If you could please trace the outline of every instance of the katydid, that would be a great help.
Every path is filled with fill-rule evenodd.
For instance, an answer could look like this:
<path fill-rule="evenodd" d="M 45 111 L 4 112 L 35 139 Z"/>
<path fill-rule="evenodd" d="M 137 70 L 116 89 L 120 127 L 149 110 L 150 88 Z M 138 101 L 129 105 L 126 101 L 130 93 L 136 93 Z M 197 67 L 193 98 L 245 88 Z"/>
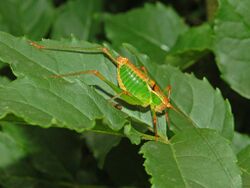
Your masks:
<path fill-rule="evenodd" d="M 70 73 L 65 74 L 53 75 L 53 77 L 57 77 L 74 76 L 82 74 L 91 74 L 97 77 L 103 81 L 111 87 L 117 95 L 111 98 L 120 98 L 129 104 L 134 105 L 138 105 L 144 107 L 150 107 L 152 115 L 155 137 L 156 141 L 158 139 L 157 124 L 157 113 L 161 113 L 165 112 L 166 120 L 169 125 L 169 122 L 167 108 L 176 110 L 170 103 L 171 86 L 165 87 L 168 93 L 167 97 L 153 79 L 150 78 L 145 67 L 138 68 L 133 64 L 127 58 L 120 56 L 114 57 L 108 48 L 102 46 L 94 48 L 65 47 L 48 47 L 32 42 L 30 42 L 31 45 L 39 49 L 80 53 L 99 53 L 103 54 L 108 58 L 116 65 L 117 69 L 117 79 L 119 87 L 114 84 L 104 77 L 100 72 L 96 70 L 92 70 L 82 71 Z"/>

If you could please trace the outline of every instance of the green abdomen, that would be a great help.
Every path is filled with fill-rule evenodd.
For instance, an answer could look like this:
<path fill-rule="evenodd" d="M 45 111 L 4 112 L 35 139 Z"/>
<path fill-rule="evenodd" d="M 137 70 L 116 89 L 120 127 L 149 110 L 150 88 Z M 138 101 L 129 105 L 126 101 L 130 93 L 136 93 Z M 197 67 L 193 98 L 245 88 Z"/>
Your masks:
<path fill-rule="evenodd" d="M 145 105 L 149 105 L 151 101 L 151 96 L 150 91 L 147 85 L 146 81 L 145 81 L 141 78 L 130 68 L 126 65 L 122 65 L 118 70 L 120 75 L 120 78 L 123 84 L 127 91 L 144 103 Z"/>

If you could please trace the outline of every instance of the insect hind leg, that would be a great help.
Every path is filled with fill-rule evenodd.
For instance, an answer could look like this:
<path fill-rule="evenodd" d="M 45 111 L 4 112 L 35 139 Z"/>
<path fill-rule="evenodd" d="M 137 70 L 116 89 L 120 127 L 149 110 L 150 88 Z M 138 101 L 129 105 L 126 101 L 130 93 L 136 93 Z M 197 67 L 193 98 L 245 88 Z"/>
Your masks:
<path fill-rule="evenodd" d="M 68 73 L 64 74 L 52 75 L 49 77 L 58 78 L 73 76 L 76 76 L 84 74 L 90 74 L 94 75 L 100 79 L 104 81 L 107 79 L 98 71 L 96 70 L 86 70 L 88 71 L 83 71 Z"/>

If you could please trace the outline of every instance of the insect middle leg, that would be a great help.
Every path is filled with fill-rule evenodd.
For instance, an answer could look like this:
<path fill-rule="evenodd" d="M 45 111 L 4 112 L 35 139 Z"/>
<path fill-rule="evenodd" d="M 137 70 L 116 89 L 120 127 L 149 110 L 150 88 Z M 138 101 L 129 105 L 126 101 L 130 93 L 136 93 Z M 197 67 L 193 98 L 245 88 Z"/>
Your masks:
<path fill-rule="evenodd" d="M 89 74 L 93 75 L 97 77 L 106 83 L 117 95 L 115 95 L 112 99 L 119 97 L 124 101 L 130 104 L 135 105 L 141 105 L 139 101 L 134 97 L 129 94 L 128 92 L 123 90 L 111 82 L 102 75 L 99 71 L 95 70 L 86 70 L 88 71 L 83 71 L 68 73 L 66 74 L 52 75 L 49 77 L 59 78 L 71 76 L 76 76 L 84 74 Z"/>
<path fill-rule="evenodd" d="M 159 138 L 157 127 L 157 116 L 155 110 L 151 109 L 152 114 L 153 124 L 154 128 L 153 126 L 155 135 L 155 140 L 158 141 L 158 136 Z"/>
<path fill-rule="evenodd" d="M 127 91 L 125 91 L 123 90 L 122 92 L 118 93 L 112 97 L 108 100 L 110 104 L 111 102 L 112 106 L 113 106 L 118 109 L 121 110 L 122 108 L 122 106 L 112 101 L 115 99 L 120 97 L 121 95 L 126 94 L 128 95 Z"/>
<path fill-rule="evenodd" d="M 163 90 L 166 90 L 168 93 L 168 97 L 167 97 L 170 103 L 171 88 L 171 86 L 169 85 Z M 168 113 L 166 110 L 165 116 L 167 123 L 169 130 L 170 128 L 170 122 Z M 172 107 L 171 107 L 172 109 L 174 108 Z"/>

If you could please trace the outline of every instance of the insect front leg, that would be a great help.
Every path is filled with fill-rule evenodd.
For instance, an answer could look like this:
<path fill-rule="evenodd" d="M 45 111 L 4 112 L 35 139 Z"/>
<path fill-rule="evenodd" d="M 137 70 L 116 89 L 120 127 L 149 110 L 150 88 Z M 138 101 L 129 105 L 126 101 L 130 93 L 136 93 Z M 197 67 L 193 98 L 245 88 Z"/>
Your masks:
<path fill-rule="evenodd" d="M 123 90 L 122 92 L 118 93 L 108 100 L 111 101 L 115 99 L 118 98 L 122 95 L 124 94 L 129 95 L 127 91 Z"/>
<path fill-rule="evenodd" d="M 171 90 L 171 86 L 169 85 L 163 90 L 166 90 L 168 94 L 168 100 L 170 101 Z"/>
<path fill-rule="evenodd" d="M 140 68 L 147 76 L 148 74 L 147 70 L 145 66 L 141 66 Z"/>
<path fill-rule="evenodd" d="M 128 103 L 128 104 L 137 105 L 141 105 L 140 101 L 138 101 L 138 99 L 130 95 L 129 94 L 128 92 L 123 90 L 111 82 L 106 78 L 100 72 L 96 70 L 86 70 L 88 71 L 83 71 L 68 73 L 64 74 L 52 75 L 49 77 L 58 78 L 59 78 L 71 76 L 76 76 L 84 74 L 89 74 L 93 75 L 97 77 L 106 83 L 117 95 L 111 98 L 113 99 L 119 97 L 124 101 Z"/>
<path fill-rule="evenodd" d="M 113 106 L 118 109 L 121 110 L 122 108 L 122 106 L 113 102 L 112 101 L 117 98 L 118 98 L 122 95 L 124 95 L 122 94 L 128 95 L 128 92 L 123 90 L 122 92 L 118 93 L 108 100 L 110 104 L 111 102 L 112 106 Z"/>

